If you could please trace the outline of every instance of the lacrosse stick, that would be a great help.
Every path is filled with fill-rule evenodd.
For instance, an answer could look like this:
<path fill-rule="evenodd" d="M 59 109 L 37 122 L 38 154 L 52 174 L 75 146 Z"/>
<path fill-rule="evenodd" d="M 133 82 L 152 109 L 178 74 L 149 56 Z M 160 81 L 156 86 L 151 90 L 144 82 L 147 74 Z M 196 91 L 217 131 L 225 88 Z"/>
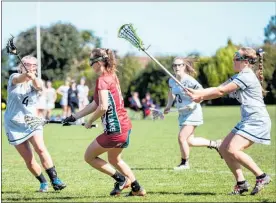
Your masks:
<path fill-rule="evenodd" d="M 19 52 L 18 52 L 16 47 L 13 42 L 14 37 L 11 35 L 12 36 L 8 41 L 7 46 L 6 44 L 6 49 L 7 53 L 13 55 L 17 56 L 19 60 L 23 66 L 26 72 L 28 72 L 27 68 L 26 67 L 22 61 L 20 55 L 19 57 Z"/>
<path fill-rule="evenodd" d="M 80 125 L 84 126 L 85 124 L 86 123 L 81 123 L 79 124 L 75 122 L 73 122 L 63 123 L 63 121 L 59 121 L 47 120 L 43 118 L 27 115 L 25 115 L 24 118 L 25 122 L 31 129 L 35 129 L 40 126 L 43 126 L 47 124 L 63 124 L 63 126 Z M 94 124 L 90 127 L 95 128 L 99 127 L 98 126 L 98 124 Z"/>
<path fill-rule="evenodd" d="M 150 109 L 152 113 L 153 120 L 157 120 L 159 117 L 162 121 L 163 120 L 165 116 L 164 115 L 163 111 L 159 109 L 151 108 Z M 174 112 L 178 112 L 184 110 L 186 110 L 191 109 L 187 106 L 177 109 L 171 110 L 170 109 L 169 113 Z"/>
<path fill-rule="evenodd" d="M 146 53 L 149 57 L 161 67 L 170 77 L 184 89 L 186 89 L 168 70 L 154 57 L 150 54 L 146 50 L 142 41 L 137 34 L 135 29 L 133 28 L 132 24 L 125 24 L 121 26 L 118 32 L 118 37 L 121 38 L 122 38 L 128 41 L 139 50 L 141 50 Z"/>

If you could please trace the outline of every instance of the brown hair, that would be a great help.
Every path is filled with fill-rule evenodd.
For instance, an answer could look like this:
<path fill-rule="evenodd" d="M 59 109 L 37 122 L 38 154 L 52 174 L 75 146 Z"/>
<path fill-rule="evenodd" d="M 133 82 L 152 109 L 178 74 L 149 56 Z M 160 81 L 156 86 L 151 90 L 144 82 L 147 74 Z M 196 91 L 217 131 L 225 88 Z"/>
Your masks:
<path fill-rule="evenodd" d="M 177 57 L 172 61 L 176 61 L 174 60 L 178 59 L 182 60 L 185 66 L 185 73 L 189 74 L 187 75 L 195 76 L 197 74 L 195 70 L 194 65 L 195 59 L 191 58 Z"/>
<path fill-rule="evenodd" d="M 256 52 L 253 48 L 249 47 L 243 47 L 239 49 L 242 51 L 242 55 L 246 57 L 248 59 L 249 65 L 250 63 L 253 67 L 257 62 L 257 58 L 258 60 L 258 68 L 256 72 L 255 70 L 255 73 L 258 79 L 259 80 L 262 87 L 262 92 L 264 96 L 265 96 L 267 92 L 264 90 L 263 85 L 264 78 L 263 73 L 263 68 L 264 70 L 263 63 L 263 56 L 264 52 L 260 49 Z"/>
<path fill-rule="evenodd" d="M 112 50 L 110 49 L 100 48 L 96 48 L 92 50 L 93 59 L 94 58 L 103 57 L 102 61 L 106 64 L 104 64 L 105 70 L 109 73 L 115 73 L 117 70 L 116 65 L 116 61 L 115 56 Z"/>

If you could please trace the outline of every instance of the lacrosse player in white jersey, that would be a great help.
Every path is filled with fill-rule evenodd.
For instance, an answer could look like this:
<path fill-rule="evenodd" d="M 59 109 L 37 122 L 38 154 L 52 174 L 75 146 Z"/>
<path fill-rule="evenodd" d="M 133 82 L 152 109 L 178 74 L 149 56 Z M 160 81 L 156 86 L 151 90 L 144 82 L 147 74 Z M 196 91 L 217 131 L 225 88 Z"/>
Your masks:
<path fill-rule="evenodd" d="M 198 102 L 217 98 L 221 97 L 225 94 L 229 94 L 241 103 L 241 120 L 226 137 L 220 146 L 219 150 L 228 166 L 234 175 L 237 182 L 232 193 L 230 194 L 241 194 L 249 190 L 249 184 L 244 177 L 241 166 L 243 166 L 252 172 L 256 177 L 256 183 L 250 195 L 255 195 L 267 185 L 271 180 L 270 176 L 264 173 L 248 154 L 242 152 L 255 143 L 266 144 L 266 145 L 270 144 L 271 121 L 263 100 L 263 94 L 264 92 L 262 88 L 263 76 L 263 51 L 261 50 L 256 51 L 249 47 L 242 47 L 235 54 L 233 59 L 234 63 L 234 70 L 239 73 L 230 78 L 227 82 L 218 87 L 213 87 L 202 90 L 198 90 L 186 89 L 187 92 L 194 102 Z M 256 64 L 259 56 L 259 68 L 256 75 L 252 69 L 254 64 Z"/>
<path fill-rule="evenodd" d="M 39 165 L 36 161 L 30 145 L 32 145 L 39 157 L 42 165 L 48 175 L 55 190 L 61 190 L 67 186 L 57 177 L 57 173 L 50 155 L 44 143 L 43 136 L 43 130 L 41 126 L 35 129 L 31 129 L 25 124 L 24 117 L 26 115 L 31 115 L 36 116 L 36 110 L 37 94 L 42 88 L 42 81 L 36 77 L 37 65 L 37 59 L 32 56 L 26 56 L 22 58 L 22 63 L 26 66 L 26 70 L 22 64 L 19 65 L 19 73 L 15 73 L 10 76 L 7 89 L 8 89 L 7 108 L 4 115 L 4 122 L 6 134 L 8 138 L 9 143 L 15 147 L 24 160 L 29 171 L 39 180 L 40 184 L 39 192 L 46 192 L 48 189 L 48 184 Z"/>
<path fill-rule="evenodd" d="M 189 169 L 190 167 L 189 163 L 190 147 L 194 146 L 197 147 L 204 147 L 213 148 L 218 151 L 218 147 L 221 141 L 213 141 L 200 137 L 194 137 L 194 132 L 196 127 L 203 124 L 203 116 L 202 112 L 201 105 L 194 102 L 191 99 L 181 87 L 172 79 L 170 78 L 169 83 L 170 90 L 168 94 L 168 101 L 166 106 L 164 110 L 164 114 L 168 113 L 175 99 L 177 109 L 179 109 L 179 115 L 178 119 L 180 130 L 178 137 L 179 144 L 182 158 L 180 164 L 173 169 L 178 170 Z M 202 89 L 202 87 L 191 75 L 195 75 L 195 71 L 193 67 L 193 62 L 191 59 L 178 57 L 174 59 L 172 66 L 177 79 L 182 83 L 184 87 L 195 89 Z"/>

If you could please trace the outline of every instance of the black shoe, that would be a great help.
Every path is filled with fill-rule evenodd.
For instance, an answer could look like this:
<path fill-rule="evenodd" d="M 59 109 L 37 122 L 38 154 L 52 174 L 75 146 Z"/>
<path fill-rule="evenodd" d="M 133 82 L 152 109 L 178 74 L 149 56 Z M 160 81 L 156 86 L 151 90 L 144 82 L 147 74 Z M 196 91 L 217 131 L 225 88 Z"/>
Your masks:
<path fill-rule="evenodd" d="M 121 191 L 124 189 L 129 187 L 130 185 L 130 180 L 127 178 L 125 178 L 125 181 L 119 182 L 115 182 L 114 184 L 114 188 L 110 193 L 111 196 L 120 195 Z"/>
<path fill-rule="evenodd" d="M 52 182 L 52 187 L 53 185 L 54 190 L 61 190 L 65 188 L 66 186 L 59 178 L 55 178 Z"/>
<path fill-rule="evenodd" d="M 235 185 L 234 190 L 229 194 L 232 195 L 242 195 L 244 192 L 248 192 L 250 186 L 248 182 L 246 180 L 245 183 L 241 185 Z"/>

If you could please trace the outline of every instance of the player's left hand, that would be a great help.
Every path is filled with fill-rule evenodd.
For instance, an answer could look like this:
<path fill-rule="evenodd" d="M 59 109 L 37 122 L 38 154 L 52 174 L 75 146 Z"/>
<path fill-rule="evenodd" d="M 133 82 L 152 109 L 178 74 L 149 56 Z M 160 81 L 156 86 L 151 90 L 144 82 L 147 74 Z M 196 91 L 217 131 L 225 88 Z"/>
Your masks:
<path fill-rule="evenodd" d="M 185 91 L 187 94 L 192 100 L 193 101 L 197 103 L 200 103 L 203 99 L 201 95 L 200 96 L 200 92 L 199 90 L 195 90 L 190 88 L 186 88 Z"/>
<path fill-rule="evenodd" d="M 88 129 L 92 128 L 92 122 L 88 120 L 85 124 L 84 126 L 87 130 Z"/>

